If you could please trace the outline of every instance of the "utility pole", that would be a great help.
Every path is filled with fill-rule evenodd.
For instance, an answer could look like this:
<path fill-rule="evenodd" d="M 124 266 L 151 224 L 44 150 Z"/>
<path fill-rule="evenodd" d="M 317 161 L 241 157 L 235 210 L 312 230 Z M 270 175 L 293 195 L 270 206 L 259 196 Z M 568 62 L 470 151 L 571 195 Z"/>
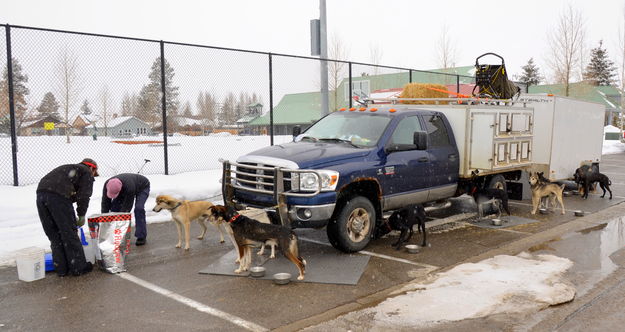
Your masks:
<path fill-rule="evenodd" d="M 326 10 L 326 0 L 319 0 L 320 10 L 320 57 L 322 60 L 320 64 L 320 71 L 321 93 L 321 116 L 326 116 L 329 112 L 329 102 L 328 79 L 328 63 L 324 60 L 328 58 L 327 47 Z"/>

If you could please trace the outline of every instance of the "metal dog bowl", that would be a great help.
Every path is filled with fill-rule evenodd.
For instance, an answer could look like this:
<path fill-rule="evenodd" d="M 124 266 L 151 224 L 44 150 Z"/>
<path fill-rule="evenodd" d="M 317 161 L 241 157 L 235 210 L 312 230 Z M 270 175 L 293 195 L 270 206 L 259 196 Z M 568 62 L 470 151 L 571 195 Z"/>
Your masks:
<path fill-rule="evenodd" d="M 570 191 L 564 191 L 563 194 L 564 197 L 568 197 L 572 196 L 572 192 Z"/>
<path fill-rule="evenodd" d="M 419 251 L 419 246 L 417 245 L 411 244 L 407 244 L 409 245 L 405 245 L 406 250 L 410 253 L 418 253 Z"/>
<path fill-rule="evenodd" d="M 273 275 L 273 280 L 275 284 L 284 285 L 282 284 L 287 284 L 289 283 L 291 278 L 291 274 L 289 273 L 277 273 Z"/>
<path fill-rule="evenodd" d="M 492 225 L 497 226 L 501 226 L 502 224 L 502 220 L 500 219 L 495 218 L 497 219 L 492 219 Z"/>
<path fill-rule="evenodd" d="M 580 195 L 580 192 L 577 190 L 575 190 L 571 192 L 573 195 Z"/>
<path fill-rule="evenodd" d="M 264 267 L 260 266 L 255 266 L 250 268 L 250 275 L 253 277 L 263 277 L 265 274 L 266 269 Z"/>
<path fill-rule="evenodd" d="M 540 208 L 542 209 L 539 209 L 540 214 L 547 214 L 550 212 L 546 209 L 544 208 Z"/>
<path fill-rule="evenodd" d="M 575 216 L 584 216 L 584 211 L 581 210 L 577 210 L 574 212 Z"/>

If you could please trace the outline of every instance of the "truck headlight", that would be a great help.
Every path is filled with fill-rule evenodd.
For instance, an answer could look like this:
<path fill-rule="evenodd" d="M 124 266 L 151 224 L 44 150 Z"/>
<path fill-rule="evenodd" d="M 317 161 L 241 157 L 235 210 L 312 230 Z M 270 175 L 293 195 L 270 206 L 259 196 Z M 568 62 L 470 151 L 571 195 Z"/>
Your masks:
<path fill-rule="evenodd" d="M 303 172 L 294 174 L 294 184 L 299 186 L 299 191 L 316 191 L 319 187 L 319 177 L 315 173 L 309 172 Z M 321 181 L 321 191 L 334 191 L 338 182 L 339 174 L 337 171 L 327 170 L 319 170 L 315 172 L 320 175 Z"/>

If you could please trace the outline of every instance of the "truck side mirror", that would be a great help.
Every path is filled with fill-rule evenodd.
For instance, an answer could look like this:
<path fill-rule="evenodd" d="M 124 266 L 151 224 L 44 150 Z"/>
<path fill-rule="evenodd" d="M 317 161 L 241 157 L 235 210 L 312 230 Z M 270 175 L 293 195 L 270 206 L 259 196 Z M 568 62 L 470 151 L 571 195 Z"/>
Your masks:
<path fill-rule="evenodd" d="M 292 135 L 294 139 L 301 134 L 301 127 L 298 125 L 297 125 L 293 127 L 292 131 Z"/>
<path fill-rule="evenodd" d="M 427 133 L 423 131 L 416 131 L 418 132 L 414 132 L 413 141 L 414 145 L 415 145 L 417 150 L 427 150 Z"/>

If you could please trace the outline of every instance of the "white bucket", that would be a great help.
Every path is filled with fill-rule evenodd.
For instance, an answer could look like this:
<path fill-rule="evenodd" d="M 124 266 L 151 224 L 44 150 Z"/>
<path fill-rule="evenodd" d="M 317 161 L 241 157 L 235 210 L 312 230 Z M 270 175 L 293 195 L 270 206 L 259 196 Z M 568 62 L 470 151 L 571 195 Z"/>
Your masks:
<path fill-rule="evenodd" d="M 28 282 L 41 279 L 45 277 L 45 253 L 43 249 L 35 247 L 28 247 L 30 248 L 25 248 L 19 251 L 16 257 L 18 276 L 20 280 Z"/>

